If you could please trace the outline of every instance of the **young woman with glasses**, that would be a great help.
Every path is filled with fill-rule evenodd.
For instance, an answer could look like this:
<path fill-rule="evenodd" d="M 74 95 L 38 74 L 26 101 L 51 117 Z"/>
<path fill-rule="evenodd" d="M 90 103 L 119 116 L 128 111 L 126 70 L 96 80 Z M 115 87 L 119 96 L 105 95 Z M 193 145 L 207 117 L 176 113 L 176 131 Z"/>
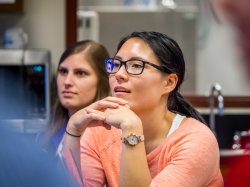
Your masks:
<path fill-rule="evenodd" d="M 137 186 L 183 186 L 188 187 L 223 186 L 223 181 L 219 166 L 219 149 L 215 136 L 205 124 L 201 116 L 181 95 L 179 91 L 185 75 L 185 63 L 181 50 L 176 42 L 164 34 L 156 32 L 134 32 L 120 41 L 115 56 L 105 60 L 106 70 L 109 74 L 109 80 L 112 96 L 98 101 L 76 112 L 69 120 L 64 138 L 63 152 L 69 167 L 73 169 L 75 161 L 80 171 L 81 180 L 84 186 Z"/>

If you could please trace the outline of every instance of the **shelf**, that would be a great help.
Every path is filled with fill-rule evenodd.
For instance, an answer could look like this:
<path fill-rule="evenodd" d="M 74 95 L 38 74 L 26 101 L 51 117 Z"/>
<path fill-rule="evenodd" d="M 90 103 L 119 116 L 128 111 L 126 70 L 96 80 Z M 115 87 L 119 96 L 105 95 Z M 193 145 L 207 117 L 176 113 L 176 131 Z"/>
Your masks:
<path fill-rule="evenodd" d="M 9 13 L 18 12 L 22 12 L 23 10 L 23 0 L 17 0 L 15 1 L 13 2 L 15 3 L 0 3 L 0 12 L 3 13 Z"/>
<path fill-rule="evenodd" d="M 220 150 L 220 156 L 223 157 L 229 157 L 236 156 L 249 155 L 249 152 L 248 152 L 244 149 L 232 150 L 234 149 L 224 149 Z"/>
<path fill-rule="evenodd" d="M 250 97 L 248 96 L 226 96 L 228 95 L 222 97 L 224 97 L 224 104 L 225 108 L 243 108 L 250 109 Z M 209 96 L 197 95 L 184 95 L 184 96 L 188 101 L 192 103 L 193 106 L 201 108 L 209 108 Z M 217 107 L 217 101 L 215 98 L 215 104 Z"/>
<path fill-rule="evenodd" d="M 198 13 L 199 11 L 198 7 L 196 6 L 180 6 L 175 9 L 169 9 L 165 7 L 161 6 L 139 6 L 122 6 L 116 5 L 118 6 L 80 6 L 78 9 L 78 11 L 94 11 L 104 13 L 138 13 L 143 12 L 141 13 L 150 12 L 166 12 L 192 13 Z"/>

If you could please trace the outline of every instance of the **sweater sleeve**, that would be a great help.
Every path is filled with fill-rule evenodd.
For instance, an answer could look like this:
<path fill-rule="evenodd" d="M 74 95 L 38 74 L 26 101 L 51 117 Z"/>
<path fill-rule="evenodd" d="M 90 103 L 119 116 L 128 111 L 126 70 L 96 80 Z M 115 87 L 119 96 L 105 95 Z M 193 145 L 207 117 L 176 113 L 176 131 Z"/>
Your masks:
<path fill-rule="evenodd" d="M 105 176 L 104 171 L 100 157 L 98 147 L 96 146 L 95 139 L 93 139 L 92 131 L 88 130 L 88 127 L 81 139 L 80 155 L 81 159 L 82 181 L 83 180 L 84 187 L 95 187 L 104 186 L 105 182 Z"/>
<path fill-rule="evenodd" d="M 62 156 L 58 157 L 61 162 L 63 163 L 63 166 L 65 163 L 65 166 L 70 173 L 72 177 L 72 180 L 74 180 L 76 186 L 82 187 L 83 186 L 80 172 L 78 170 L 76 163 L 70 150 L 69 149 L 65 149 L 63 150 L 62 151 Z M 61 160 L 62 158 L 62 161 Z"/>
<path fill-rule="evenodd" d="M 223 186 L 223 182 L 221 174 L 219 167 L 219 151 L 217 141 L 212 133 L 205 125 L 201 124 L 196 125 L 197 121 L 193 120 L 194 124 L 190 125 L 184 125 L 169 137 L 168 143 L 165 143 L 163 147 L 161 157 L 160 155 L 158 166 L 161 170 L 152 180 L 150 187 L 167 186 L 203 187 L 206 186 Z"/>

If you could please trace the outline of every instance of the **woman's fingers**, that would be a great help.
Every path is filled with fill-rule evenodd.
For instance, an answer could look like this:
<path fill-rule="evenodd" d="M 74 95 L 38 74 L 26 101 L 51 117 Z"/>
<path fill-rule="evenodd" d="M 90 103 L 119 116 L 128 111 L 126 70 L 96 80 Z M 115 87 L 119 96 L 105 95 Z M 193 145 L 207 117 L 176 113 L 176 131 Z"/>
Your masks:
<path fill-rule="evenodd" d="M 88 107 L 87 108 L 99 110 L 103 110 L 107 108 L 116 108 L 120 105 L 128 105 L 128 102 L 126 100 L 119 98 L 108 96 L 110 97 L 107 97 L 101 100 L 94 103 Z"/>
<path fill-rule="evenodd" d="M 109 96 L 90 105 L 89 106 L 78 111 L 73 115 L 71 117 L 69 121 L 69 126 L 71 126 L 76 129 L 78 129 L 81 131 L 87 127 L 89 123 L 94 120 L 99 121 L 105 121 L 106 119 L 104 111 L 107 109 L 115 109 L 120 107 L 118 106 L 124 106 L 129 108 L 128 102 L 126 100 L 119 98 Z"/>
<path fill-rule="evenodd" d="M 103 112 L 97 110 L 85 108 L 78 111 L 78 112 L 71 116 L 68 123 L 69 128 L 76 129 L 79 131 L 83 131 L 88 125 L 92 121 L 96 120 L 97 121 L 103 121 L 105 120 L 105 116 Z"/>
<path fill-rule="evenodd" d="M 103 99 L 107 101 L 115 102 L 121 105 L 124 105 L 128 103 L 127 101 L 121 98 L 109 96 Z"/>
<path fill-rule="evenodd" d="M 88 119 L 95 120 L 99 120 L 104 121 L 105 120 L 105 116 L 103 112 L 97 110 L 91 109 L 86 109 L 87 117 Z"/>

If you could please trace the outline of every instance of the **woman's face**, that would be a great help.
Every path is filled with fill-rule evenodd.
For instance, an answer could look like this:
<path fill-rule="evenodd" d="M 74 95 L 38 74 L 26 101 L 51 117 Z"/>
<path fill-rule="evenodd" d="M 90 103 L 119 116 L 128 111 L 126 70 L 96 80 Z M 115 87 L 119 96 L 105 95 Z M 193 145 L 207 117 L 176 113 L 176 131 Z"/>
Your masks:
<path fill-rule="evenodd" d="M 110 75 L 109 80 L 112 95 L 127 100 L 132 110 L 136 112 L 140 112 L 150 110 L 161 102 L 166 102 L 166 97 L 162 97 L 165 95 L 164 84 L 166 74 L 164 74 L 150 65 L 145 64 L 145 67 L 143 73 L 139 75 L 131 75 L 126 72 L 124 64 L 117 73 Z M 142 39 L 136 38 L 131 38 L 123 44 L 123 45 L 117 53 L 115 57 L 121 59 L 119 60 L 126 61 L 132 59 L 140 59 L 158 65 L 160 65 L 154 53 L 150 47 Z"/>
<path fill-rule="evenodd" d="M 65 59 L 59 66 L 57 77 L 57 86 L 59 99 L 61 103 L 69 112 L 69 114 L 73 114 L 73 113 L 89 104 L 94 100 L 96 95 L 98 82 L 98 78 L 94 70 L 89 63 L 87 59 L 83 53 L 78 54 L 74 54 Z"/>

